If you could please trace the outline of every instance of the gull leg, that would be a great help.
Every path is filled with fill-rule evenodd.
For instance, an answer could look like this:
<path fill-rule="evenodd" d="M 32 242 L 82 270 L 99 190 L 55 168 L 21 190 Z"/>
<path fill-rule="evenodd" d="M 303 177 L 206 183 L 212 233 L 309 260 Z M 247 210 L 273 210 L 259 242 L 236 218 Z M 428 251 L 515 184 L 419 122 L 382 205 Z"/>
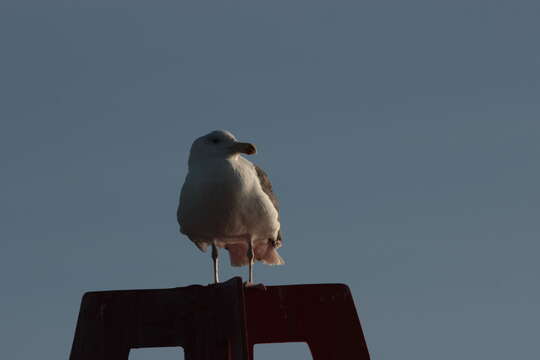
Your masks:
<path fill-rule="evenodd" d="M 212 243 L 212 255 L 213 263 L 214 279 L 214 283 L 219 283 L 218 264 L 218 250 L 214 240 Z"/>
<path fill-rule="evenodd" d="M 253 266 L 254 260 L 253 262 L 254 257 L 253 244 L 253 239 L 250 237 L 248 240 L 248 248 L 247 255 L 249 263 L 249 277 L 248 284 L 252 284 L 253 282 Z"/>

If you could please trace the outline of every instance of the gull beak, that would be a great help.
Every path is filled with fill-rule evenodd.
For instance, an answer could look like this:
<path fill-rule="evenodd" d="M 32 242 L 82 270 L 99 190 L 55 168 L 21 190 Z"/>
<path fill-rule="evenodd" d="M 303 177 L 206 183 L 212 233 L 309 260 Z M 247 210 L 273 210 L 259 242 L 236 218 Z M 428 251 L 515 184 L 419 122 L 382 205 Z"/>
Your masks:
<path fill-rule="evenodd" d="M 243 153 L 249 155 L 255 154 L 256 152 L 256 148 L 253 144 L 249 143 L 240 142 L 236 142 L 231 146 L 231 150 L 235 153 Z"/>

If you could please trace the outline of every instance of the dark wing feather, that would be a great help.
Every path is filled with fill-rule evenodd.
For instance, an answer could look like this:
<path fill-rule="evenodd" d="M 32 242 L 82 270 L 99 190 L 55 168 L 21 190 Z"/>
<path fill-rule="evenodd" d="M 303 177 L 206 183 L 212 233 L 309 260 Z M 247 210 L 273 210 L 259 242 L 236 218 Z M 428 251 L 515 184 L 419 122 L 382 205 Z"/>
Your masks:
<path fill-rule="evenodd" d="M 259 181 L 263 191 L 268 196 L 275 208 L 278 212 L 278 220 L 279 218 L 279 203 L 277 198 L 273 192 L 272 185 L 268 176 L 260 167 L 254 164 Z M 277 234 L 277 239 L 271 239 L 273 246 L 277 248 L 281 247 L 282 239 L 281 230 Z"/>

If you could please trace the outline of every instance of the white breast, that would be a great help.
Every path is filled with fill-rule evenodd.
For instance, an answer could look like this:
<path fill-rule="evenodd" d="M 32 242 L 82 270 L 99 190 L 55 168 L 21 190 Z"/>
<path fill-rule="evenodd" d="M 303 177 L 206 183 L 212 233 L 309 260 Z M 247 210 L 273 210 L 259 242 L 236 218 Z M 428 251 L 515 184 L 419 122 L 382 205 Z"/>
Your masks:
<path fill-rule="evenodd" d="M 217 162 L 208 166 L 191 169 L 187 176 L 181 193 L 179 210 L 180 216 L 181 231 L 193 240 L 208 241 L 212 239 L 231 240 L 247 235 L 263 239 L 274 237 L 279 229 L 278 213 L 269 198 L 262 190 L 253 164 L 241 157 L 234 160 Z"/>

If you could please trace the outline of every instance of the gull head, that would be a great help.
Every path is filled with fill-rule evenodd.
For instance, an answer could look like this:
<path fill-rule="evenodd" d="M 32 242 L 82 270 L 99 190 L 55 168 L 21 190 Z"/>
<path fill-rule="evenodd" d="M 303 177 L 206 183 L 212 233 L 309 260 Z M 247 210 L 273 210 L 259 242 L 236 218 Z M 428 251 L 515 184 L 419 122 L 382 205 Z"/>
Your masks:
<path fill-rule="evenodd" d="M 227 159 L 242 153 L 249 155 L 256 153 L 256 147 L 250 143 L 237 141 L 234 135 L 228 131 L 222 130 L 216 130 L 198 138 L 193 142 L 190 153 L 190 162 L 208 159 Z"/>

